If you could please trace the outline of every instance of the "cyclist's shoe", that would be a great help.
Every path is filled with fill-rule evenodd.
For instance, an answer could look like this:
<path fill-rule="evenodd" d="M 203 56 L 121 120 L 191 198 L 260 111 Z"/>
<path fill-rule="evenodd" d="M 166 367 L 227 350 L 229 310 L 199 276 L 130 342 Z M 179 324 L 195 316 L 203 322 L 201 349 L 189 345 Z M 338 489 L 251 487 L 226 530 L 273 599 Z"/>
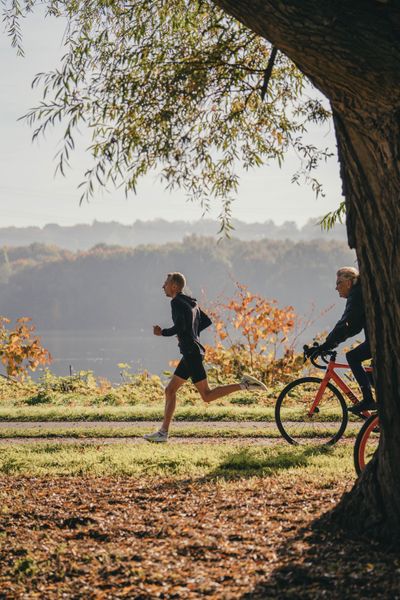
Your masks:
<path fill-rule="evenodd" d="M 159 443 L 164 443 L 168 441 L 168 433 L 161 430 L 158 431 L 153 433 L 143 435 L 144 439 L 150 442 Z"/>
<path fill-rule="evenodd" d="M 353 414 L 358 415 L 365 411 L 376 411 L 378 407 L 377 403 L 371 398 L 365 398 L 360 402 L 353 406 L 349 407 L 348 408 L 348 412 L 352 413 Z"/>
<path fill-rule="evenodd" d="M 251 375 L 244 375 L 241 379 L 240 383 L 241 389 L 246 390 L 258 390 L 262 389 L 267 390 L 267 388 L 265 384 Z"/>

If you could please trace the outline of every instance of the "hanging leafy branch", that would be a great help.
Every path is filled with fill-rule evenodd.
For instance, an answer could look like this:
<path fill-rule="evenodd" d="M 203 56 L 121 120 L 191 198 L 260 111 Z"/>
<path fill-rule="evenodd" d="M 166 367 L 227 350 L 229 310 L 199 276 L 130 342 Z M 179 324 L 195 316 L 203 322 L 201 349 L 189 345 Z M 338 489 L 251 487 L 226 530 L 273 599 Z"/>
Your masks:
<path fill-rule="evenodd" d="M 271 45 L 217 8 L 210 0 L 134 0 L 128 3 L 117 0 L 48 0 L 44 3 L 49 14 L 66 17 L 68 23 L 65 39 L 66 52 L 59 67 L 47 73 L 39 73 L 32 84 L 42 89 L 42 101 L 24 116 L 35 129 L 33 137 L 45 134 L 48 128 L 62 122 L 64 127 L 63 143 L 57 157 L 59 171 L 64 174 L 75 146 L 75 134 L 83 123 L 92 133 L 91 152 L 93 163 L 83 176 L 81 200 L 89 199 L 98 187 L 113 186 L 135 191 L 140 177 L 157 168 L 167 189 L 182 188 L 190 198 L 201 202 L 206 209 L 214 197 L 222 202 L 221 224 L 230 222 L 226 212 L 238 188 L 237 166 L 239 162 L 246 170 L 276 159 L 281 163 L 288 148 L 293 146 L 301 155 L 301 167 L 294 180 L 303 175 L 319 194 L 320 186 L 310 174 L 330 152 L 300 142 L 309 122 L 324 122 L 330 115 L 319 101 L 308 98 L 304 92 L 305 80 L 293 63 L 280 53 L 271 59 Z M 19 18 L 34 8 L 39 0 L 4 0 L 4 17 L 9 33 L 20 47 Z M 264 83 L 268 69 L 268 87 Z"/>
<path fill-rule="evenodd" d="M 345 218 L 346 210 L 345 201 L 342 201 L 337 209 L 328 213 L 321 219 L 320 224 L 322 229 L 327 230 L 332 229 L 337 222 L 342 223 Z"/>

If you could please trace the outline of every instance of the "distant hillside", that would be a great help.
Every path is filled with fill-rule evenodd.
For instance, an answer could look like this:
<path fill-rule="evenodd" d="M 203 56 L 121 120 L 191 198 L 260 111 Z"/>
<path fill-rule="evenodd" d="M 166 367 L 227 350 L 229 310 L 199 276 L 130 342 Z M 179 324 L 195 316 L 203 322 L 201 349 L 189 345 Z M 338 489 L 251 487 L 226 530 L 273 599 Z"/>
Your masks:
<path fill-rule="evenodd" d="M 225 240 L 219 243 L 213 238 L 189 236 L 181 243 L 170 243 L 159 246 L 149 245 L 133 248 L 99 245 L 88 251 L 73 252 L 36 244 L 26 247 L 0 249 L 0 314 L 13 318 L 23 315 L 32 317 L 39 329 L 54 330 L 82 329 L 86 330 L 138 328 L 148 331 L 156 320 L 169 324 L 169 303 L 165 301 L 161 287 L 166 274 L 173 269 L 187 274 L 189 286 L 196 296 L 214 300 L 221 294 L 231 295 L 236 280 L 270 299 L 275 298 L 282 305 L 293 304 L 299 313 L 308 312 L 313 302 L 318 310 L 338 302 L 338 311 L 344 309 L 335 292 L 335 271 L 340 266 L 354 264 L 355 257 L 344 242 L 323 240 L 313 241 L 266 240 L 256 241 Z"/>
<path fill-rule="evenodd" d="M 55 246 L 72 251 L 87 250 L 98 244 L 105 244 L 134 247 L 143 244 L 163 244 L 169 242 L 181 242 L 185 236 L 194 234 L 201 236 L 216 236 L 220 226 L 218 222 L 207 219 L 200 220 L 196 222 L 177 221 L 169 222 L 160 219 L 144 222 L 139 220 L 131 225 L 124 225 L 114 222 L 104 223 L 95 221 L 91 226 L 84 224 L 66 227 L 53 224 L 48 224 L 42 228 L 36 227 L 19 228 L 15 227 L 0 228 L 0 246 L 23 246 L 37 243 Z M 345 226 L 338 224 L 332 231 L 326 232 L 321 230 L 317 219 L 312 219 L 304 227 L 300 228 L 293 222 L 287 222 L 279 226 L 272 221 L 248 224 L 237 220 L 232 221 L 235 228 L 232 233 L 233 237 L 246 241 L 263 239 L 282 240 L 289 239 L 293 241 L 317 239 L 321 238 L 329 240 L 345 240 Z"/>

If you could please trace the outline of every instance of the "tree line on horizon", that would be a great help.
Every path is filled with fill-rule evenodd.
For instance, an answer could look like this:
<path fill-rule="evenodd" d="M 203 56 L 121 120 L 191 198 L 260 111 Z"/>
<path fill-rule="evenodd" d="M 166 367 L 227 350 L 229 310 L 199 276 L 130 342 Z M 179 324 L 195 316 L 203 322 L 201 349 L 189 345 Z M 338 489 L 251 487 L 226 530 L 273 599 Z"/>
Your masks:
<path fill-rule="evenodd" d="M 23 246 L 38 243 L 57 246 L 71 251 L 86 250 L 100 243 L 127 246 L 135 246 L 143 244 L 159 244 L 182 241 L 185 236 L 192 235 L 208 236 L 217 235 L 221 223 L 210 219 L 203 219 L 193 222 L 177 220 L 171 222 L 161 219 L 156 219 L 151 221 L 144 221 L 138 220 L 129 226 L 116 222 L 103 222 L 95 221 L 91 224 L 79 224 L 71 226 L 63 226 L 52 223 L 48 224 L 43 227 L 6 227 L 0 228 L 0 246 Z M 287 221 L 280 225 L 275 224 L 271 219 L 261 223 L 246 223 L 236 219 L 232 219 L 232 237 L 247 241 L 265 239 L 289 239 L 293 241 L 318 239 L 320 238 L 346 240 L 345 226 L 340 224 L 328 231 L 322 231 L 319 223 L 320 219 L 312 218 L 304 226 L 300 227 L 293 221 Z"/>
<path fill-rule="evenodd" d="M 85 330 L 128 329 L 148 329 L 155 319 L 167 323 L 170 319 L 169 303 L 165 301 L 161 287 L 167 272 L 180 271 L 186 275 L 190 292 L 204 304 L 215 302 L 219 298 L 232 296 L 237 281 L 247 286 L 251 292 L 276 300 L 282 306 L 293 305 L 298 314 L 309 313 L 313 304 L 317 312 L 335 303 L 342 310 L 335 291 L 335 274 L 338 267 L 354 264 L 355 256 L 344 242 L 320 240 L 295 242 L 287 240 L 264 240 L 248 242 L 235 239 L 218 241 L 214 238 L 190 236 L 180 243 L 170 243 L 158 246 L 148 245 L 135 248 L 117 246 L 99 245 L 87 251 L 74 252 L 38 244 L 0 250 L 0 314 L 12 319 L 22 316 L 31 317 L 38 329 L 54 330 L 81 329 Z"/>

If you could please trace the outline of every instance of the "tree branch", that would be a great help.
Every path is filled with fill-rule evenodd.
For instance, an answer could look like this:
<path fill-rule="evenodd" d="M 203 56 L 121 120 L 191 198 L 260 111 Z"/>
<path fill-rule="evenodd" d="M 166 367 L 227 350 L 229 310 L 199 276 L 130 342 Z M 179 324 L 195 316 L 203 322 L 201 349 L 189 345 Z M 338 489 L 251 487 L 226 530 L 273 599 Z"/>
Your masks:
<path fill-rule="evenodd" d="M 383 4 L 375 1 L 355 0 L 351 2 L 344 0 L 301 0 L 213 0 L 217 5 L 275 46 L 292 60 L 320 91 L 329 97 L 337 107 L 346 102 L 346 108 L 365 106 L 369 110 L 373 110 L 375 104 L 371 98 L 380 104 L 379 110 L 392 109 L 394 102 L 400 104 L 400 88 L 398 84 L 398 65 L 400 61 L 400 8 L 398 3 Z"/>
<path fill-rule="evenodd" d="M 273 47 L 270 55 L 267 67 L 265 71 L 263 83 L 261 90 L 261 99 L 264 100 L 268 87 L 269 82 L 271 77 L 273 68 L 277 54 L 277 48 Z"/>

